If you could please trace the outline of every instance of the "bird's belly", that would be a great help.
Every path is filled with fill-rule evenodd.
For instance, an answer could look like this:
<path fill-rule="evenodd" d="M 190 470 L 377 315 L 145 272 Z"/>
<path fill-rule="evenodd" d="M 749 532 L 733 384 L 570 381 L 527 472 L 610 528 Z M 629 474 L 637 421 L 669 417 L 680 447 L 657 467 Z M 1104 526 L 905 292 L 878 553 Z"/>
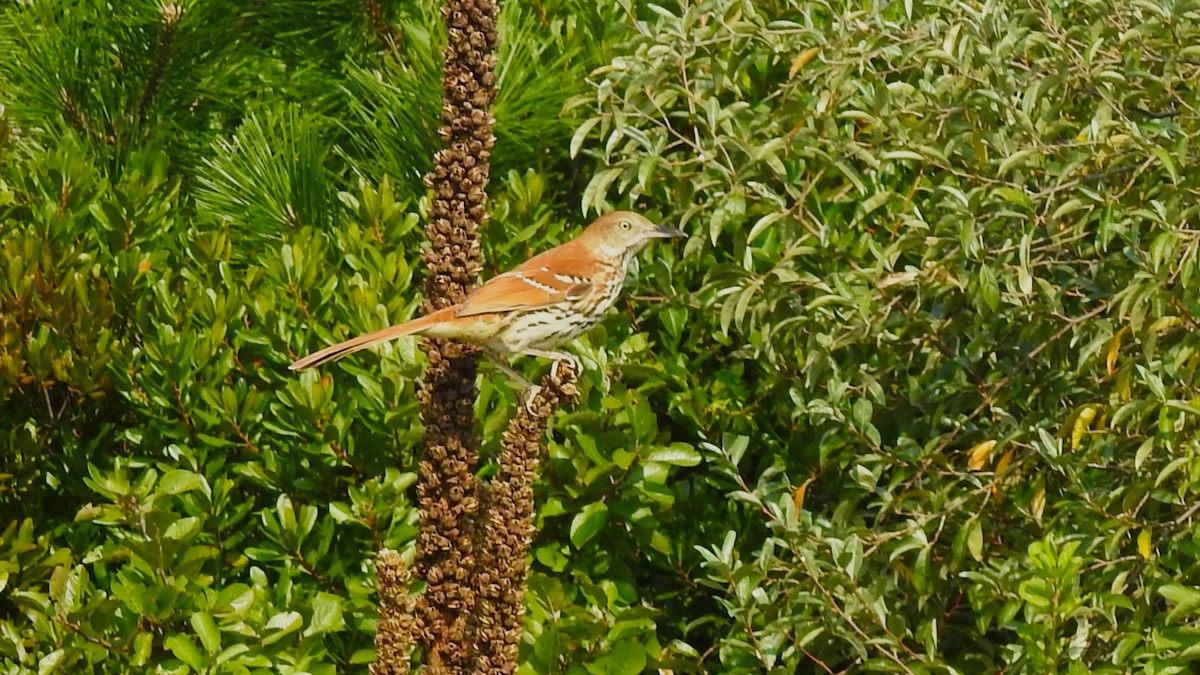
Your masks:
<path fill-rule="evenodd" d="M 596 325 L 603 316 L 602 312 L 588 313 L 581 313 L 559 308 L 549 308 L 527 312 L 513 319 L 500 336 L 506 351 L 518 353 L 527 349 L 554 349 L 575 339 Z"/>

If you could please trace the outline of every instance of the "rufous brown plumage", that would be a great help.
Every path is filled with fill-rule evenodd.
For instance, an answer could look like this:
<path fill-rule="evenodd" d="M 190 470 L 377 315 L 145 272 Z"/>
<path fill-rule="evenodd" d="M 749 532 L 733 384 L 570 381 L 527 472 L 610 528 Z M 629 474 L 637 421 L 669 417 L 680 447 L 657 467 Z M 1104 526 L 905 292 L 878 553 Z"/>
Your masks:
<path fill-rule="evenodd" d="M 686 237 L 681 230 L 658 226 L 636 212 L 620 211 L 600 216 L 574 240 L 542 253 L 510 271 L 492 278 L 472 292 L 460 303 L 410 321 L 336 344 L 297 360 L 289 368 L 297 370 L 319 365 L 401 336 L 414 335 L 457 340 L 481 346 L 510 376 L 529 384 L 507 366 L 507 357 L 518 353 L 560 360 L 574 360 L 571 355 L 553 350 L 571 341 L 598 323 L 615 302 L 624 285 L 628 265 L 634 255 L 654 239 Z"/>

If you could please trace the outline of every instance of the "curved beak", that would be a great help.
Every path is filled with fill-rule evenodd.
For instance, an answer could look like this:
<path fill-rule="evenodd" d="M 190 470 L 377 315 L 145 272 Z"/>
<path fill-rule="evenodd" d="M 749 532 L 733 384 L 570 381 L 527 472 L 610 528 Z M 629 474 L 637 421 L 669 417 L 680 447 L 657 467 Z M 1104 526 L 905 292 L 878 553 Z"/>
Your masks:
<path fill-rule="evenodd" d="M 664 238 L 668 239 L 681 238 L 688 238 L 687 234 L 679 229 L 662 226 L 658 226 L 652 231 L 651 236 L 654 238 Z"/>

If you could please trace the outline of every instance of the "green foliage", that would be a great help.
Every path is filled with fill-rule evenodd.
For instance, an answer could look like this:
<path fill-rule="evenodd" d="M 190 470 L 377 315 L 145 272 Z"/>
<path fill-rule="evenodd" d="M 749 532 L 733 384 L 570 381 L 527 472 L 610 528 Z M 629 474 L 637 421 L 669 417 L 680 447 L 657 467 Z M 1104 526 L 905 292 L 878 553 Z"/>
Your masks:
<path fill-rule="evenodd" d="M 1197 532 L 1197 261 L 1200 7 L 1194 2 L 805 2 L 595 3 L 561 0 L 504 4 L 488 262 L 496 271 L 573 236 L 585 211 L 632 205 L 694 234 L 685 246 L 658 246 L 642 256 L 627 304 L 576 347 L 586 366 L 579 405 L 556 416 L 540 483 L 523 668 L 525 673 L 756 672 L 1187 672 L 1200 649 Z M 423 174 L 437 145 L 440 26 L 433 2 L 380 4 L 386 35 L 359 1 L 187 2 L 165 47 L 167 14 L 157 2 L 0 4 L 0 664 L 9 672 L 364 672 L 374 655 L 373 553 L 383 546 L 410 552 L 417 516 L 411 501 L 420 435 L 413 387 L 423 365 L 411 339 L 297 377 L 285 365 L 303 352 L 410 316 L 416 310 Z M 485 364 L 478 409 L 489 454 L 517 400 L 511 386 Z"/>
<path fill-rule="evenodd" d="M 580 126 L 574 146 L 605 162 L 585 190 L 585 204 L 604 209 L 614 193 L 649 201 L 696 232 L 676 273 L 697 279 L 687 351 L 744 360 L 746 383 L 725 420 L 703 423 L 707 464 L 760 526 L 701 543 L 702 565 L 728 616 L 716 660 L 732 671 L 863 668 L 904 672 L 1180 672 L 1197 645 L 1183 594 L 1197 583 L 1194 559 L 1194 414 L 1196 225 L 1199 175 L 1179 169 L 1196 161 L 1199 5 L 1050 4 L 909 2 L 857 7 L 838 3 L 758 4 L 731 1 L 649 9 L 641 31 L 577 106 L 597 112 Z"/>

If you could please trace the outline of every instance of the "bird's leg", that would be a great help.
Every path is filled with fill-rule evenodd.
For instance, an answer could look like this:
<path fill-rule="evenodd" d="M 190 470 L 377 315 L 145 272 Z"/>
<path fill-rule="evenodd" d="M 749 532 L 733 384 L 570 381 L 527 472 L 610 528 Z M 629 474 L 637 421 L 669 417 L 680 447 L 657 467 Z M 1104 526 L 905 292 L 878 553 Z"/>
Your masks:
<path fill-rule="evenodd" d="M 557 367 L 560 362 L 565 361 L 571 365 L 572 369 L 576 376 L 580 375 L 583 370 L 582 363 L 578 357 L 570 353 L 561 351 L 546 350 L 534 349 L 530 348 L 519 352 L 524 355 L 539 357 L 550 359 L 554 361 L 551 371 L 551 376 L 557 379 Z"/>
<path fill-rule="evenodd" d="M 532 412 L 531 406 L 533 399 L 542 387 L 533 383 L 528 380 L 512 368 L 505 357 L 496 350 L 484 348 L 484 352 L 500 370 L 524 387 L 523 395 L 524 399 L 523 405 L 528 412 Z"/>
<path fill-rule="evenodd" d="M 535 385 L 512 368 L 507 359 L 497 351 L 490 349 L 484 349 L 485 353 L 496 366 L 499 369 L 516 382 L 520 383 L 523 388 L 529 388 Z"/>

